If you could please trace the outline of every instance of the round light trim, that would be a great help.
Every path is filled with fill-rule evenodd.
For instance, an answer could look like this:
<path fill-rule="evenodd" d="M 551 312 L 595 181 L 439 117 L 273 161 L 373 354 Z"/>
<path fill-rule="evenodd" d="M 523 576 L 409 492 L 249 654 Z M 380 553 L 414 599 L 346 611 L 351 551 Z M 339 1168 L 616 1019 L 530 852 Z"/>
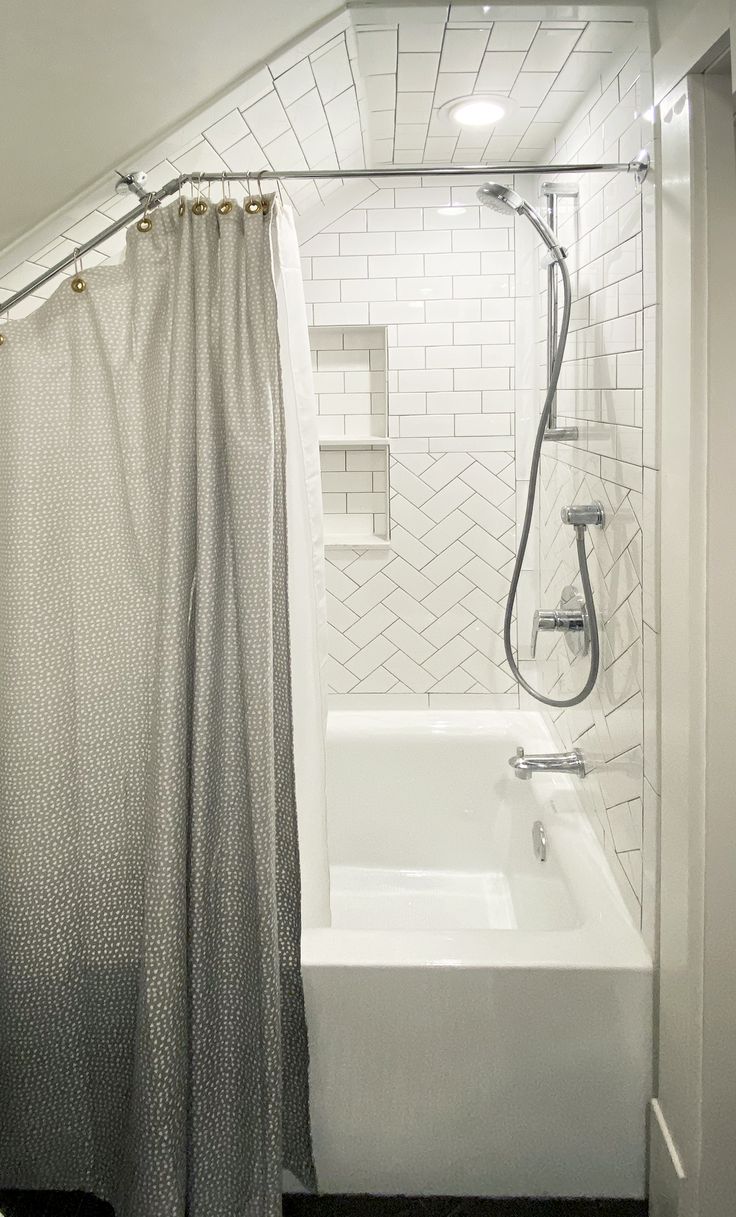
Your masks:
<path fill-rule="evenodd" d="M 441 107 L 439 112 L 442 117 L 461 127 L 479 129 L 492 127 L 508 114 L 513 107 L 510 99 L 502 96 L 477 94 L 453 99 Z"/>

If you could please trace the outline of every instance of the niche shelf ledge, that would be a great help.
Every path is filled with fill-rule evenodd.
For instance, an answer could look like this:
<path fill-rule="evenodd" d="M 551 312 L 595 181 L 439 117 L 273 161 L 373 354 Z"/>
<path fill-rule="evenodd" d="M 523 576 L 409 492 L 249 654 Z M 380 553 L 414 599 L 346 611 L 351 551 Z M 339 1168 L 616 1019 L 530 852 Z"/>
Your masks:
<path fill-rule="evenodd" d="M 325 535 L 324 544 L 324 549 L 340 549 L 363 550 L 367 549 L 378 550 L 388 550 L 391 546 L 390 540 L 373 536 L 368 537 L 338 538 Z"/>
<path fill-rule="evenodd" d="M 338 449 L 345 448 L 389 447 L 391 440 L 386 436 L 365 435 L 367 436 L 337 435 L 339 436 L 324 436 L 319 438 L 319 447 L 324 448 L 334 448 Z"/>

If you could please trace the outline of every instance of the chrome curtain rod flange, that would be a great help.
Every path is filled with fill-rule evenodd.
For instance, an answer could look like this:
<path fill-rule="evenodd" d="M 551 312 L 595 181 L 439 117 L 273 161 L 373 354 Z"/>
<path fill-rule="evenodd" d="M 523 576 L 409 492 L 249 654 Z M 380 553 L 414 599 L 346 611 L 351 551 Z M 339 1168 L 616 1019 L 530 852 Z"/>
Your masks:
<path fill-rule="evenodd" d="M 504 164 L 500 165 L 477 164 L 402 166 L 385 166 L 364 169 L 294 170 L 263 169 L 255 171 L 180 174 L 155 192 L 141 194 L 145 177 L 140 171 L 132 171 L 126 175 L 120 174 L 119 186 L 128 188 L 141 200 L 138 205 L 77 249 L 77 256 L 81 257 L 162 203 L 165 199 L 178 193 L 183 185 L 239 181 L 336 180 L 431 177 L 490 176 L 528 174 L 576 174 L 590 172 L 632 172 L 640 185 L 646 177 L 650 166 L 650 154 L 643 149 L 633 161 L 622 163 L 597 163 L 553 165 Z M 61 260 L 22 289 L 3 301 L 3 311 L 7 312 L 30 296 L 73 263 L 74 254 Z"/>

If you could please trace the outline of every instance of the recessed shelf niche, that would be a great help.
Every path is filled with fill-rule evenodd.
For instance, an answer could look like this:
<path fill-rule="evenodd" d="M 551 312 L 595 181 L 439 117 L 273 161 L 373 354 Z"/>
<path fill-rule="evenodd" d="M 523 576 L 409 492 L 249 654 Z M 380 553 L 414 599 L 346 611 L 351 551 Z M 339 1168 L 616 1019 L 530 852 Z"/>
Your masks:
<path fill-rule="evenodd" d="M 387 549 L 390 544 L 390 449 L 388 415 L 386 327 L 381 326 L 309 327 L 321 457 L 325 548 Z"/>

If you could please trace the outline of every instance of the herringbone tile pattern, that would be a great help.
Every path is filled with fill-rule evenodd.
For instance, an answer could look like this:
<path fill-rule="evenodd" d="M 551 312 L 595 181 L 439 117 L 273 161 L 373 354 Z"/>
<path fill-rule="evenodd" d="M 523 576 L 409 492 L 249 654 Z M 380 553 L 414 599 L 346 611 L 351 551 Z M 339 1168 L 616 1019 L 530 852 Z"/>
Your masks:
<path fill-rule="evenodd" d="M 514 454 L 506 452 L 401 454 L 391 461 L 392 548 L 388 553 L 350 550 L 329 552 L 327 573 L 330 631 L 330 689 L 336 693 L 499 694 L 516 701 L 516 687 L 503 658 L 502 614 L 514 552 Z"/>

